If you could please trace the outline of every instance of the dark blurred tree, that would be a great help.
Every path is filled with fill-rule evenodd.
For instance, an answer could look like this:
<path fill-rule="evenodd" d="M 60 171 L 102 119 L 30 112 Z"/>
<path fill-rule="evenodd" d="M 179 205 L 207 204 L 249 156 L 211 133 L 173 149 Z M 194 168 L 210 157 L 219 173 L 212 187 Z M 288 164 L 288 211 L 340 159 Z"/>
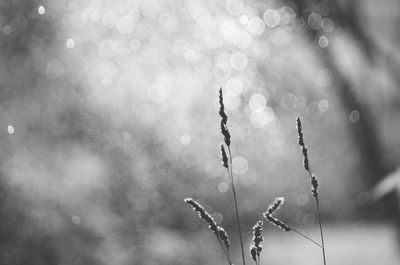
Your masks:
<path fill-rule="evenodd" d="M 325 48 L 321 48 L 318 44 L 319 37 L 323 34 L 320 29 L 316 30 L 308 25 L 308 18 L 313 12 L 324 18 L 328 18 L 332 20 L 335 27 L 347 32 L 358 45 L 362 48 L 361 50 L 370 63 L 373 64 L 380 58 L 384 57 L 389 60 L 387 71 L 398 83 L 400 88 L 398 69 L 400 64 L 395 58 L 391 56 L 370 37 L 363 26 L 360 16 L 361 9 L 361 5 L 360 1 L 349 1 L 327 0 L 323 1 L 313 0 L 306 1 L 300 0 L 285 1 L 285 4 L 293 7 L 299 17 L 306 28 L 306 32 L 311 45 L 319 56 L 322 63 L 330 73 L 333 78 L 334 85 L 338 92 L 339 98 L 345 110 L 343 120 L 348 120 L 348 116 L 353 110 L 357 110 L 359 114 L 359 121 L 355 123 L 349 123 L 349 128 L 360 155 L 359 170 L 363 178 L 367 190 L 370 190 L 386 176 L 390 172 L 394 169 L 394 165 L 383 162 L 383 158 L 387 151 L 379 137 L 379 128 L 374 116 L 371 111 L 371 106 L 366 102 L 360 101 L 354 88 L 359 84 L 353 84 L 340 69 L 335 59 L 330 45 Z M 378 216 L 385 214 L 398 219 L 399 214 L 396 200 L 393 198 L 387 202 L 380 204 L 378 207 L 366 208 L 361 213 Z"/>

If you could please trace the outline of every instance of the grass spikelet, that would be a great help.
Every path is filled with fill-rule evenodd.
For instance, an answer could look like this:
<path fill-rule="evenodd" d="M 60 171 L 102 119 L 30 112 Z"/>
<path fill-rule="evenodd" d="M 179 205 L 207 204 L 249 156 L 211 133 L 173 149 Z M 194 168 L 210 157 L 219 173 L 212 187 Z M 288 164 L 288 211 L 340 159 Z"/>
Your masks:
<path fill-rule="evenodd" d="M 253 231 L 253 235 L 252 244 L 250 247 L 250 254 L 252 257 L 256 264 L 256 265 L 260 263 L 260 254 L 262 250 L 263 246 L 262 248 L 261 242 L 263 241 L 263 234 L 262 236 L 263 228 L 263 221 L 259 220 L 260 221 L 257 221 L 256 225 L 254 225 L 252 229 Z"/>
<path fill-rule="evenodd" d="M 275 226 L 287 232 L 291 231 L 291 227 L 288 226 L 284 223 L 278 219 L 270 215 L 265 215 L 264 213 L 264 218 L 270 223 Z"/>
<path fill-rule="evenodd" d="M 230 243 L 229 238 L 227 233 L 222 227 L 218 226 L 218 234 L 220 239 L 221 239 L 225 246 L 228 251 L 229 249 Z"/>
<path fill-rule="evenodd" d="M 198 202 L 191 198 L 185 198 L 184 201 L 192 206 L 194 211 L 195 211 L 198 213 L 199 217 L 206 221 L 208 223 L 210 230 L 212 230 L 218 237 L 218 228 L 214 219 L 204 208 L 203 206 L 198 203 Z"/>
<path fill-rule="evenodd" d="M 311 180 L 312 187 L 311 190 L 314 197 L 317 198 L 318 196 L 318 184 L 319 184 L 317 179 L 315 175 L 312 175 Z"/>
<path fill-rule="evenodd" d="M 227 114 L 225 113 L 223 100 L 222 87 L 220 87 L 219 92 L 219 104 L 220 106 L 219 110 L 219 114 L 221 118 L 220 126 L 221 128 L 221 132 L 224 137 L 224 141 L 229 148 L 231 141 L 231 137 L 229 131 L 227 127 Z"/>
<path fill-rule="evenodd" d="M 222 165 L 226 168 L 228 169 L 228 158 L 226 153 L 225 148 L 223 144 L 221 144 L 221 157 Z"/>
<path fill-rule="evenodd" d="M 280 207 L 284 202 L 284 198 L 282 197 L 277 197 L 272 204 L 269 205 L 267 211 L 263 214 L 268 215 L 270 215 L 276 210 L 280 208 Z"/>
<path fill-rule="evenodd" d="M 206 221 L 209 225 L 210 230 L 212 230 L 221 246 L 227 259 L 229 264 L 232 265 L 229 249 L 230 243 L 228 235 L 225 230 L 221 227 L 216 225 L 216 223 L 213 217 L 205 210 L 203 206 L 198 203 L 198 202 L 191 198 L 185 198 L 184 201 L 192 206 L 194 211 L 198 213 L 199 217 Z"/>
<path fill-rule="evenodd" d="M 303 159 L 303 165 L 306 171 L 308 171 L 310 177 L 312 194 L 316 201 L 316 205 L 320 230 L 321 241 L 322 245 L 322 253 L 323 257 L 324 265 L 326 265 L 326 261 L 325 246 L 324 241 L 322 224 L 320 210 L 318 194 L 318 182 L 317 178 L 312 172 L 309 159 L 308 156 L 308 151 L 306 145 L 305 147 L 304 139 L 300 117 L 297 117 L 297 122 L 296 120 L 298 135 L 298 142 L 302 149 Z"/>
<path fill-rule="evenodd" d="M 220 115 L 222 119 L 222 123 L 226 125 L 227 123 L 227 115 L 224 110 L 223 96 L 222 91 L 222 87 L 220 87 L 219 92 L 219 104 L 220 106 L 219 111 L 219 115 Z"/>

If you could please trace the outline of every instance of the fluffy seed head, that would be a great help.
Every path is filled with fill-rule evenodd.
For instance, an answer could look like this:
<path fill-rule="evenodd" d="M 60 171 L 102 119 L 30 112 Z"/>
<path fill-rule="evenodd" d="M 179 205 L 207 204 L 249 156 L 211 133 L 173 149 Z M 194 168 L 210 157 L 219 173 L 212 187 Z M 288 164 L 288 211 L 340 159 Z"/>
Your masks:
<path fill-rule="evenodd" d="M 263 214 L 267 215 L 271 215 L 275 210 L 279 209 L 282 204 L 283 206 L 284 200 L 284 198 L 282 197 L 277 197 L 272 204 L 269 205 L 267 211 Z"/>
<path fill-rule="evenodd" d="M 314 175 L 312 175 L 311 180 L 312 187 L 311 190 L 314 197 L 317 197 L 318 195 L 318 184 L 319 184 L 316 176 Z"/>
<path fill-rule="evenodd" d="M 218 226 L 218 235 L 220 239 L 221 239 L 225 246 L 228 251 L 230 244 L 230 243 L 228 235 L 224 229 L 222 227 Z"/>
<path fill-rule="evenodd" d="M 265 215 L 264 213 L 264 219 L 265 217 L 267 221 L 277 227 L 285 231 L 286 232 L 290 231 L 291 229 L 291 228 L 276 218 L 275 218 L 270 215 Z"/>
<path fill-rule="evenodd" d="M 249 251 L 250 249 L 250 254 L 253 260 L 257 263 L 257 247 L 253 245 L 251 245 Z"/>
<path fill-rule="evenodd" d="M 302 147 L 303 159 L 303 165 L 305 169 L 305 170 L 310 171 L 309 160 L 308 155 L 308 151 L 307 147 L 303 145 Z"/>
<path fill-rule="evenodd" d="M 254 245 L 258 248 L 258 252 L 261 252 L 262 248 L 261 242 L 263 241 L 263 234 L 262 236 L 263 228 L 263 221 L 259 220 L 259 222 L 258 220 L 255 226 L 254 224 L 252 231 L 253 229 L 253 240 L 252 238 Z M 258 254 L 259 256 L 259 253 Z"/>
<path fill-rule="evenodd" d="M 297 124 L 298 138 L 298 144 L 301 146 L 305 145 L 304 144 L 304 142 L 302 130 L 302 126 L 300 118 L 301 117 L 297 117 L 297 121 L 296 119 Z"/>
<path fill-rule="evenodd" d="M 210 230 L 212 230 L 218 237 L 218 228 L 214 219 L 204 208 L 204 207 L 199 204 L 198 202 L 191 198 L 185 198 L 184 201 L 192 206 L 194 211 L 195 211 L 198 213 L 199 217 L 206 221 L 209 225 Z"/>

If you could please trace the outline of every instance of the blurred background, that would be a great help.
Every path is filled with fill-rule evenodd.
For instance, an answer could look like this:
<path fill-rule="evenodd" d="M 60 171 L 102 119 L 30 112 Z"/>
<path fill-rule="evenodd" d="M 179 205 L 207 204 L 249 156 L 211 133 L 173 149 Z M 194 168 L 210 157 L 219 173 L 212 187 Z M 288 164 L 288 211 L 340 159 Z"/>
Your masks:
<path fill-rule="evenodd" d="M 220 135 L 217 97 L 219 86 L 223 88 L 232 144 L 233 161 L 246 250 L 251 240 L 251 228 L 276 196 L 284 196 L 287 202 L 277 214 L 280 219 L 318 240 L 319 234 L 309 179 L 302 166 L 302 156 L 297 144 L 296 117 L 301 116 L 312 167 L 319 179 L 322 217 L 324 222 L 328 264 L 398 265 L 399 240 L 400 136 L 400 3 L 396 0 L 372 1 L 316 0 L 266 1 L 226 0 L 120 0 L 116 1 L 94 0 L 2 0 L 0 7 L 0 264 L 114 264 L 226 264 L 217 240 L 183 199 L 190 196 L 199 201 L 230 234 L 235 265 L 241 263 L 231 189 L 219 158 Z M 265 223 L 261 264 L 323 264 L 320 249 L 294 234 L 283 232 Z"/>

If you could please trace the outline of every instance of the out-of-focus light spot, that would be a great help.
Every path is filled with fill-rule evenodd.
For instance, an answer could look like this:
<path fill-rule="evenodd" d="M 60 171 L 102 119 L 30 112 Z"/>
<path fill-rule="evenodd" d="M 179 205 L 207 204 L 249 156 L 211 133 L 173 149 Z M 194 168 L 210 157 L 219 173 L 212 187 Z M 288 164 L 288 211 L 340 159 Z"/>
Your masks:
<path fill-rule="evenodd" d="M 279 13 L 280 17 L 280 23 L 284 24 L 288 24 L 294 21 L 295 16 L 296 16 L 295 12 L 291 7 L 285 6 L 283 7 L 277 11 Z"/>
<path fill-rule="evenodd" d="M 230 13 L 235 16 L 240 15 L 242 12 L 244 8 L 243 2 L 240 0 L 228 0 L 226 3 L 226 8 L 228 11 Z"/>
<path fill-rule="evenodd" d="M 252 125 L 257 128 L 262 128 L 268 125 L 273 124 L 271 123 L 275 120 L 275 116 L 272 110 L 273 109 L 268 108 L 264 111 L 251 112 L 250 116 L 250 120 Z"/>
<path fill-rule="evenodd" d="M 40 15 L 44 15 L 46 11 L 44 6 L 39 6 L 38 8 L 38 12 Z"/>
<path fill-rule="evenodd" d="M 264 13 L 263 15 L 263 19 L 266 25 L 270 27 L 275 27 L 279 25 L 281 18 L 279 13 L 275 10 L 271 9 L 267 9 Z"/>
<path fill-rule="evenodd" d="M 180 142 L 184 145 L 186 146 L 190 144 L 191 142 L 191 137 L 187 134 L 185 134 L 180 137 Z"/>
<path fill-rule="evenodd" d="M 247 66 L 248 62 L 247 56 L 243 53 L 239 52 L 235 52 L 231 57 L 230 62 L 231 67 L 236 70 L 239 71 L 243 70 Z"/>
<path fill-rule="evenodd" d="M 221 223 L 223 220 L 223 215 L 221 213 L 217 212 L 216 212 L 212 214 L 212 216 L 214 219 L 217 225 L 221 224 Z"/>
<path fill-rule="evenodd" d="M 315 13 L 312 13 L 308 18 L 308 24 L 310 27 L 310 28 L 314 30 L 318 30 L 322 28 L 322 26 L 323 20 L 321 16 Z"/>
<path fill-rule="evenodd" d="M 279 28 L 277 29 L 276 29 L 272 36 L 272 42 L 276 45 L 282 45 L 290 43 L 291 39 L 291 37 L 289 33 L 284 29 Z"/>
<path fill-rule="evenodd" d="M 66 42 L 66 47 L 71 49 L 75 47 L 75 41 L 73 39 L 69 38 Z"/>
<path fill-rule="evenodd" d="M 290 92 L 289 92 L 287 93 L 286 93 L 282 96 L 281 101 L 280 103 L 283 109 L 290 111 L 292 111 L 298 107 L 297 100 L 297 96 L 294 94 Z"/>
<path fill-rule="evenodd" d="M 134 9 L 132 9 L 129 13 L 130 16 L 133 22 L 136 22 L 140 20 L 142 14 L 140 10 L 136 8 Z"/>
<path fill-rule="evenodd" d="M 91 11 L 90 17 L 91 21 L 95 22 L 99 21 L 100 17 L 98 12 L 97 11 L 93 11 L 92 13 Z"/>
<path fill-rule="evenodd" d="M 314 224 L 315 220 L 315 216 L 313 214 L 307 213 L 309 214 L 305 214 L 302 220 L 302 223 L 306 226 L 310 226 Z"/>
<path fill-rule="evenodd" d="M 305 194 L 303 194 L 297 197 L 297 202 L 298 206 L 303 207 L 305 207 L 309 201 L 309 197 Z"/>
<path fill-rule="evenodd" d="M 10 135 L 14 134 L 14 130 L 15 131 L 13 126 L 12 125 L 8 125 L 7 130 L 7 131 Z"/>
<path fill-rule="evenodd" d="M 130 42 L 130 49 L 131 47 L 132 51 L 136 52 L 139 51 L 139 50 L 141 47 L 142 46 L 140 41 L 137 39 L 132 39 Z"/>
<path fill-rule="evenodd" d="M 161 103 L 166 99 L 167 95 L 167 90 L 166 86 L 161 83 L 155 83 L 148 87 L 147 91 L 147 95 L 150 100 L 156 103 Z"/>
<path fill-rule="evenodd" d="M 226 182 L 222 182 L 218 184 L 218 188 L 219 192 L 224 193 L 228 190 L 229 187 L 227 183 Z"/>
<path fill-rule="evenodd" d="M 75 225 L 79 225 L 81 222 L 81 218 L 78 216 L 73 216 L 72 219 L 72 221 Z"/>
<path fill-rule="evenodd" d="M 235 111 L 240 105 L 241 101 L 239 97 L 231 95 L 232 94 L 227 94 L 226 96 L 225 94 L 224 100 L 225 106 L 227 110 L 231 111 Z"/>
<path fill-rule="evenodd" d="M 225 87 L 226 91 L 230 94 L 236 96 L 240 95 L 243 91 L 243 84 L 241 80 L 236 78 L 231 78 L 226 82 Z"/>
<path fill-rule="evenodd" d="M 133 22 L 131 18 L 127 16 L 119 17 L 116 23 L 115 26 L 118 32 L 122 34 L 129 34 L 132 32 L 133 28 Z"/>
<path fill-rule="evenodd" d="M 253 38 L 248 32 L 244 31 L 242 31 L 242 33 L 241 31 L 235 40 L 234 39 L 234 43 L 239 49 L 246 50 L 253 42 Z"/>
<path fill-rule="evenodd" d="M 261 18 L 257 17 L 252 17 L 249 21 L 247 25 L 249 32 L 253 34 L 254 35 L 261 35 L 265 30 L 265 26 L 264 22 Z"/>
<path fill-rule="evenodd" d="M 256 183 L 258 178 L 256 171 L 250 168 L 249 168 L 245 174 L 241 176 L 239 180 L 242 185 L 248 186 L 252 185 Z"/>
<path fill-rule="evenodd" d="M 241 156 L 236 156 L 238 157 L 233 158 L 232 163 L 233 166 L 232 167 L 233 173 L 240 175 L 243 175 L 248 169 L 248 163 L 247 159 Z"/>
<path fill-rule="evenodd" d="M 212 159 L 205 164 L 204 169 L 206 175 L 213 178 L 221 175 L 223 171 L 223 167 L 221 166 L 221 162 L 215 159 Z"/>
<path fill-rule="evenodd" d="M 354 110 L 350 113 L 349 118 L 349 119 L 352 123 L 356 123 L 358 122 L 360 118 L 360 114 L 359 111 L 355 110 Z"/>
<path fill-rule="evenodd" d="M 8 25 L 6 25 L 4 26 L 2 31 L 4 35 L 10 35 L 12 31 L 11 27 Z"/>
<path fill-rule="evenodd" d="M 326 18 L 323 20 L 322 27 L 325 32 L 332 32 L 334 29 L 334 24 L 332 20 L 328 18 Z"/>
<path fill-rule="evenodd" d="M 318 45 L 322 48 L 326 48 L 329 44 L 329 41 L 327 37 L 325 36 L 321 36 L 318 41 Z"/>
<path fill-rule="evenodd" d="M 322 100 L 318 103 L 318 107 L 321 112 L 326 112 L 329 108 L 329 104 L 328 100 L 324 99 Z"/>
<path fill-rule="evenodd" d="M 263 111 L 265 109 L 267 101 L 263 94 L 255 94 L 251 96 L 249 102 L 249 106 L 252 111 L 257 112 Z"/>
<path fill-rule="evenodd" d="M 247 25 L 249 21 L 249 19 L 246 15 L 242 15 L 241 17 L 240 15 L 239 22 L 243 25 Z"/>

